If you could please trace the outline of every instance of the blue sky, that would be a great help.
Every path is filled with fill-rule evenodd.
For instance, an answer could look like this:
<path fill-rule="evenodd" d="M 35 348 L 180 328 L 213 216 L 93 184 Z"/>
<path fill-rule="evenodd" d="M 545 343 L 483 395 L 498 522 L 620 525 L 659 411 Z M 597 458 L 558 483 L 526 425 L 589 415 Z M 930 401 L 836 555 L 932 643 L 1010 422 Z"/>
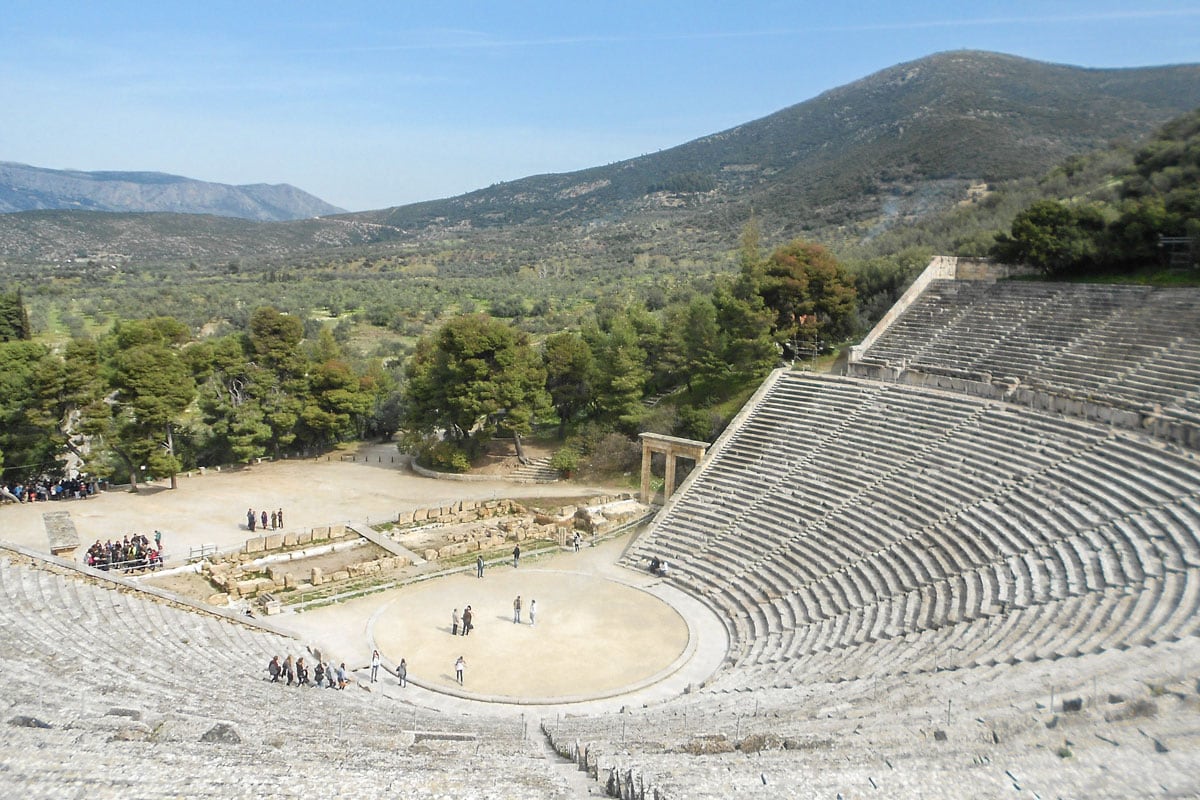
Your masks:
<path fill-rule="evenodd" d="M 343 208 L 359 210 L 443 197 L 536 173 L 567 171 L 639 156 L 749 121 L 892 65 L 948 49 L 982 49 L 1093 68 L 1200 62 L 1200 2 L 1153 0 L 1142 2 L 792 2 L 453 2 L 426 3 L 308 2 L 76 2 L 6 0 L 0 18 L 0 159 L 56 168 L 163 171 L 225 183 L 291 183 Z"/>

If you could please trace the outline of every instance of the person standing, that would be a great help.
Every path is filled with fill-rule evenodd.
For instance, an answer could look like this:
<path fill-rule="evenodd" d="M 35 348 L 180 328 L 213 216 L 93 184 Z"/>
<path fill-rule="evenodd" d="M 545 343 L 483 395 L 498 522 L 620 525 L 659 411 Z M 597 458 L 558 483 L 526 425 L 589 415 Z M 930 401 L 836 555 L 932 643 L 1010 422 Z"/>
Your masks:
<path fill-rule="evenodd" d="M 283 512 L 281 508 L 277 512 L 277 516 L 278 526 L 281 530 L 284 526 L 283 517 Z"/>
<path fill-rule="evenodd" d="M 459 624 L 460 620 L 457 608 L 454 608 L 452 615 L 452 635 L 457 636 L 458 634 Z"/>
<path fill-rule="evenodd" d="M 520 553 L 521 553 L 520 549 L 519 544 L 514 547 L 514 549 L 512 553 L 513 557 L 513 566 L 515 570 L 519 564 Z"/>
<path fill-rule="evenodd" d="M 484 561 L 481 555 L 477 555 L 476 563 L 477 577 L 481 579 L 484 574 Z"/>
<path fill-rule="evenodd" d="M 522 607 L 521 598 L 518 594 L 513 603 L 513 620 L 514 624 L 520 624 L 521 609 Z"/>
<path fill-rule="evenodd" d="M 247 510 L 247 527 L 250 532 L 254 532 L 256 524 L 256 517 L 255 513 L 252 508 Z"/>
<path fill-rule="evenodd" d="M 277 516 L 276 512 L 272 511 L 270 517 L 271 529 L 274 530 L 277 528 Z"/>
<path fill-rule="evenodd" d="M 381 661 L 380 652 L 376 648 L 373 652 L 371 659 L 371 666 L 370 679 L 372 683 L 377 682 L 377 676 Z"/>
<path fill-rule="evenodd" d="M 268 513 L 265 509 L 261 513 L 261 526 L 264 531 L 268 529 Z"/>
<path fill-rule="evenodd" d="M 282 671 L 278 656 L 277 655 L 272 657 L 267 669 L 273 683 L 278 682 Z"/>
<path fill-rule="evenodd" d="M 469 634 L 473 626 L 473 612 L 471 606 L 467 605 L 464 610 L 462 618 L 462 627 L 463 625 L 462 636 L 470 635 Z"/>
<path fill-rule="evenodd" d="M 579 552 L 581 544 L 581 534 L 579 531 L 575 531 L 573 539 L 574 551 Z"/>
<path fill-rule="evenodd" d="M 397 667 L 397 675 L 401 688 L 405 688 L 407 684 L 407 668 L 406 661 L 403 657 Z"/>
<path fill-rule="evenodd" d="M 533 626 L 535 625 L 536 610 L 536 599 L 530 599 L 528 613 L 530 621 L 530 625 Z"/>
<path fill-rule="evenodd" d="M 342 661 L 337 669 L 337 689 L 344 690 L 347 684 L 346 664 Z"/>
<path fill-rule="evenodd" d="M 292 685 L 294 678 L 294 662 L 293 658 L 290 654 L 286 658 L 283 664 L 283 675 L 286 679 L 287 685 Z"/>
<path fill-rule="evenodd" d="M 459 685 L 463 685 L 464 681 L 465 660 L 463 656 L 460 655 L 455 663 L 456 678 Z"/>
<path fill-rule="evenodd" d="M 156 529 L 154 533 L 155 549 L 161 552 L 161 545 L 162 535 L 161 531 Z"/>

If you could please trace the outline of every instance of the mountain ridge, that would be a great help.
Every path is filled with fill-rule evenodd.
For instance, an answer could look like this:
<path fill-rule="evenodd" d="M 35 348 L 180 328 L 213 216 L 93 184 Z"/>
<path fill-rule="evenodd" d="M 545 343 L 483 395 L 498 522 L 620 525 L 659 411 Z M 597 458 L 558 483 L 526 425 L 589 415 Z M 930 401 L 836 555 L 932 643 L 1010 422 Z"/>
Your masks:
<path fill-rule="evenodd" d="M 208 214 L 260 221 L 286 221 L 346 212 L 289 184 L 257 184 L 231 185 L 199 180 L 166 173 L 147 171 L 99 171 L 59 170 L 0 160 L 0 213 L 46 210 L 80 210 L 114 212 Z"/>
<path fill-rule="evenodd" d="M 0 256 L 27 259 L 103 248 L 105 229 L 122 229 L 122 252 L 133 258 L 168 258 L 175 241 L 206 257 L 247 257 L 363 245 L 423 247 L 432 242 L 467 242 L 447 255 L 443 269 L 450 275 L 461 269 L 512 268 L 546 259 L 572 258 L 623 264 L 636 252 L 655 252 L 677 259 L 724 258 L 735 247 L 739 229 L 752 214 L 759 220 L 766 242 L 802 236 L 832 244 L 857 241 L 966 200 L 970 192 L 995 181 L 1037 176 L 1064 159 L 1123 139 L 1136 140 L 1174 117 L 1200 105 L 1200 64 L 1125 68 L 1083 68 L 979 51 L 947 51 L 890 67 L 760 118 L 659 152 L 574 172 L 534 175 L 447 198 L 296 223 L 204 224 L 202 247 L 186 241 L 186 219 L 105 220 L 90 227 L 87 215 L 66 215 L 57 241 L 53 216 L 0 215 Z M 224 242 L 216 232 L 223 228 L 236 234 Z"/>

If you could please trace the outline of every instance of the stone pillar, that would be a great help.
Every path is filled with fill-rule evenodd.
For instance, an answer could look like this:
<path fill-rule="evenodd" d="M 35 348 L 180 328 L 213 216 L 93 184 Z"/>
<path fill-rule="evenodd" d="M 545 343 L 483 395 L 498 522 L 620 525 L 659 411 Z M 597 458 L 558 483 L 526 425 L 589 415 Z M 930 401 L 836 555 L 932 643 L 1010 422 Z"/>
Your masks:
<path fill-rule="evenodd" d="M 664 501 L 672 496 L 675 487 L 677 456 L 674 452 L 666 452 L 665 458 Z"/>
<path fill-rule="evenodd" d="M 650 492 L 652 450 L 648 441 L 643 438 L 643 447 L 641 471 L 640 498 L 641 503 L 645 504 L 649 504 L 652 498 Z"/>

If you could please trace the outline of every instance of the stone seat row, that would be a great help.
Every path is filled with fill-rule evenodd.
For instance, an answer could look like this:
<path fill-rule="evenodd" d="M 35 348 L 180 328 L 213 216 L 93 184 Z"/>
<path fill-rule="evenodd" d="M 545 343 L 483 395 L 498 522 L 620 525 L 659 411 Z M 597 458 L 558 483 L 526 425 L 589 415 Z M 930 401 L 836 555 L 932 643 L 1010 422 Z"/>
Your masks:
<path fill-rule="evenodd" d="M 1110 402 L 1146 407 L 1159 403 L 1169 404 L 1193 392 L 1200 383 L 1200 360 L 1196 354 L 1200 339 L 1199 292 L 1192 289 L 1164 290 L 1136 287 L 1115 291 L 1110 287 L 1040 284 L 1032 288 L 1009 282 L 998 283 L 934 281 L 906 312 L 897 319 L 864 353 L 863 363 L 929 370 L 949 367 L 962 374 L 989 374 L 1043 387 L 1053 393 L 1088 394 Z"/>

